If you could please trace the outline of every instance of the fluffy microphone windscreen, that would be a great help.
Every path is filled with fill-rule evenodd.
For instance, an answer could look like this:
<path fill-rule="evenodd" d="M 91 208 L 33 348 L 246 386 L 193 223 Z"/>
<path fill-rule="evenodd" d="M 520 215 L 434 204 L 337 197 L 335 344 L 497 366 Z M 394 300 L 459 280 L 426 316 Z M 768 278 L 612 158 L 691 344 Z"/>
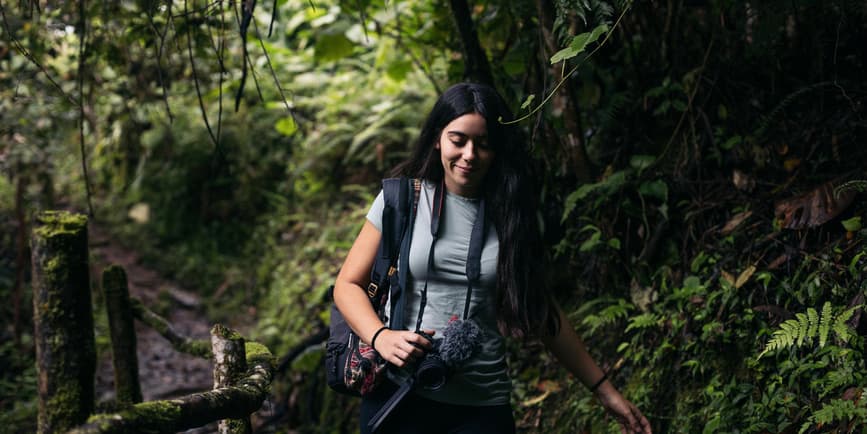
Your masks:
<path fill-rule="evenodd" d="M 442 333 L 442 339 L 439 350 L 440 356 L 445 364 L 452 368 L 457 367 L 471 357 L 477 351 L 480 346 L 482 338 L 482 331 L 478 325 L 472 320 L 462 320 L 458 319 L 450 322 L 445 328 Z"/>

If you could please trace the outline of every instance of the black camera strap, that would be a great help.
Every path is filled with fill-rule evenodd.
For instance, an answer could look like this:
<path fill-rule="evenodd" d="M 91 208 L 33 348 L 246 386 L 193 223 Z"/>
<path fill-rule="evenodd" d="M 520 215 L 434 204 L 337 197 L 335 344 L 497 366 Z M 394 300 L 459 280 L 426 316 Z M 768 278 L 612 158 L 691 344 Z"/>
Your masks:
<path fill-rule="evenodd" d="M 486 234 L 485 201 L 483 196 L 479 202 L 479 207 L 470 237 L 470 241 L 466 263 L 466 273 L 468 281 L 467 291 L 463 315 L 464 320 L 468 319 L 474 283 L 478 283 L 481 273 L 481 256 Z M 432 239 L 428 255 L 427 272 L 428 278 L 435 269 L 434 249 L 438 238 L 441 218 L 444 205 L 445 188 L 444 180 L 435 188 L 434 201 L 431 216 L 431 231 Z M 426 279 L 422 291 L 415 332 L 420 332 L 424 312 L 427 302 L 428 279 Z"/>

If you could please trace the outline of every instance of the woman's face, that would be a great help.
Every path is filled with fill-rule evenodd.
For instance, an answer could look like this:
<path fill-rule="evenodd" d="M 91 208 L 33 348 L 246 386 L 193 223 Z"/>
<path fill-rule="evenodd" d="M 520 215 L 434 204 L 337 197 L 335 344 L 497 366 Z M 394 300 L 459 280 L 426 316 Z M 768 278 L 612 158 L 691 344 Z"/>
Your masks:
<path fill-rule="evenodd" d="M 446 189 L 452 193 L 467 197 L 474 197 L 479 194 L 481 186 L 495 156 L 493 149 L 488 145 L 486 122 L 482 116 L 476 113 L 469 113 L 456 118 L 444 127 L 436 146 L 440 151 Z"/>

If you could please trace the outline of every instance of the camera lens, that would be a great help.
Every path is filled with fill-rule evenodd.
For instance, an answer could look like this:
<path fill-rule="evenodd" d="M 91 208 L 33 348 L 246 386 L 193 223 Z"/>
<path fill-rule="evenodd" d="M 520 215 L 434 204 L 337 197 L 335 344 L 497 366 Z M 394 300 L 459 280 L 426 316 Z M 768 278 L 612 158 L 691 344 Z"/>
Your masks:
<path fill-rule="evenodd" d="M 441 359 L 433 355 L 428 355 L 420 364 L 416 372 L 416 380 L 417 384 L 427 390 L 436 391 L 443 387 L 447 379 L 448 369 Z"/>

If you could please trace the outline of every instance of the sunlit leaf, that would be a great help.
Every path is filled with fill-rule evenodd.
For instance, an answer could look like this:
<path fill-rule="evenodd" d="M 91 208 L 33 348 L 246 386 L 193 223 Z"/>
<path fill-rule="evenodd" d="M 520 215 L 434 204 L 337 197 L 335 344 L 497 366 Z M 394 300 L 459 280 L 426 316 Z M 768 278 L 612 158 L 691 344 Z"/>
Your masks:
<path fill-rule="evenodd" d="M 551 57 L 550 62 L 554 64 L 564 60 L 570 59 L 576 56 L 585 50 L 586 46 L 596 41 L 600 36 L 608 31 L 608 26 L 605 24 L 601 24 L 595 28 L 590 32 L 586 32 L 575 36 L 568 47 L 561 50 L 556 53 Z"/>
<path fill-rule="evenodd" d="M 320 62 L 328 62 L 338 60 L 348 56 L 352 54 L 355 46 L 343 33 L 324 33 L 318 37 L 314 47 L 316 60 Z"/>
<path fill-rule="evenodd" d="M 854 232 L 860 230 L 862 226 L 861 218 L 860 216 L 856 216 L 841 222 L 845 229 L 850 232 Z"/>
<path fill-rule="evenodd" d="M 520 107 L 521 109 L 525 109 L 529 107 L 535 98 L 535 94 L 531 94 L 527 96 L 527 97 Z"/>
<path fill-rule="evenodd" d="M 298 128 L 296 122 L 292 116 L 288 116 L 281 119 L 275 123 L 275 129 L 282 134 L 288 136 L 292 136 L 296 132 Z"/>

